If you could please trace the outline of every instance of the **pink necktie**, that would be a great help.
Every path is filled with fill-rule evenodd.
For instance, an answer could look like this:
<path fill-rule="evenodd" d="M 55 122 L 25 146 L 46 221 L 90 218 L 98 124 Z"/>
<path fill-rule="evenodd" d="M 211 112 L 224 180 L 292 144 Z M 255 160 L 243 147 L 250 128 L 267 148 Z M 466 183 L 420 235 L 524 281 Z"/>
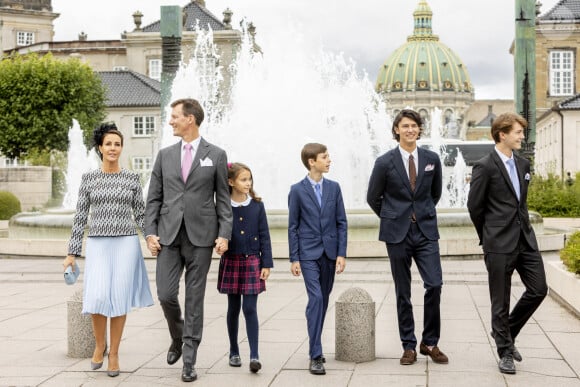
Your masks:
<path fill-rule="evenodd" d="M 192 163 L 192 145 L 190 144 L 185 144 L 184 149 L 185 147 L 185 153 L 182 164 L 182 178 L 184 182 L 186 182 Z"/>

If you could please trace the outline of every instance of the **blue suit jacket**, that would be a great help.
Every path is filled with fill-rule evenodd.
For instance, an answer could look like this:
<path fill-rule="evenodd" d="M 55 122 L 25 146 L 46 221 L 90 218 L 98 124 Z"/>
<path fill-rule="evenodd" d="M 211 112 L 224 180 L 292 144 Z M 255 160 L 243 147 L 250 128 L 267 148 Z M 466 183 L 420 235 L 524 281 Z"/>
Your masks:
<path fill-rule="evenodd" d="M 436 211 L 435 207 L 441 197 L 442 189 L 442 169 L 439 157 L 436 153 L 422 148 L 418 148 L 418 167 L 415 192 L 411 190 L 409 180 L 400 151 L 397 146 L 378 158 L 375 163 L 369 182 L 367 194 L 367 202 L 372 209 L 380 218 L 380 225 L 379 240 L 392 244 L 401 242 L 406 236 L 410 226 L 412 213 L 415 213 L 418 226 L 428 240 L 439 240 Z"/>
<path fill-rule="evenodd" d="M 321 257 L 324 252 L 333 261 L 338 256 L 346 257 L 347 235 L 347 220 L 341 190 L 338 183 L 325 178 L 322 187 L 322 209 L 318 204 L 313 188 L 308 179 L 304 178 L 303 180 L 291 186 L 288 198 L 289 215 L 288 236 L 290 261 L 315 260 Z"/>

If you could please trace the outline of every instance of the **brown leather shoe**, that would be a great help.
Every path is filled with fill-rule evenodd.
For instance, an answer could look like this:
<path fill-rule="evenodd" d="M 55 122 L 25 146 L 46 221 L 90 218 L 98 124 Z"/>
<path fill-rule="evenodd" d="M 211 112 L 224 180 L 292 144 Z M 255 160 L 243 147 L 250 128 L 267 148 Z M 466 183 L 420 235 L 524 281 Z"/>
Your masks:
<path fill-rule="evenodd" d="M 403 365 L 410 365 L 416 362 L 417 360 L 417 354 L 415 350 L 407 349 L 408 350 L 404 350 L 404 352 L 401 358 L 400 359 L 400 364 Z"/>
<path fill-rule="evenodd" d="M 422 355 L 426 355 L 430 356 L 433 362 L 440 364 L 448 364 L 449 361 L 447 356 L 436 346 L 432 347 L 434 348 L 430 350 L 429 349 L 424 343 L 420 343 L 420 352 Z"/>

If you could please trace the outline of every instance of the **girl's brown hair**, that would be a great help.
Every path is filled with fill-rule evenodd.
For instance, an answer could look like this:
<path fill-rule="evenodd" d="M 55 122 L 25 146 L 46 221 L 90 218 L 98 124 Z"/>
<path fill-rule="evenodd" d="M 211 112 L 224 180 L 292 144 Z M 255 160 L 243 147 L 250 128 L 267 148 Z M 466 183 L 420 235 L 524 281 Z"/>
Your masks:
<path fill-rule="evenodd" d="M 251 180 L 252 178 L 252 183 L 250 188 L 249 193 L 252 199 L 258 202 L 262 201 L 261 197 L 257 196 L 253 188 L 253 175 L 249 167 L 242 163 L 236 162 L 234 163 L 228 163 L 228 180 L 235 181 L 235 180 L 241 171 L 246 170 L 250 173 Z M 231 195 L 233 186 L 229 186 L 229 191 Z"/>

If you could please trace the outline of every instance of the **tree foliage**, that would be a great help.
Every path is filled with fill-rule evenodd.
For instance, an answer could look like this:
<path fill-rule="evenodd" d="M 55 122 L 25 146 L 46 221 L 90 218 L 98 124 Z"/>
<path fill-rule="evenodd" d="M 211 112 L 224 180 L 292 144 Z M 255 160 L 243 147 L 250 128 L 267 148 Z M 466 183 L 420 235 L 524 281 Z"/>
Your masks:
<path fill-rule="evenodd" d="M 527 200 L 529 209 L 539 212 L 543 217 L 580 217 L 580 173 L 578 173 L 575 178 L 568 183 L 561 180 L 558 176 L 550 175 L 546 178 L 538 176 L 533 176 L 529 187 Z"/>
<path fill-rule="evenodd" d="M 576 274 L 580 274 L 580 231 L 575 231 L 570 237 L 567 242 L 565 246 L 560 252 L 561 259 L 568 269 L 572 272 Z"/>
<path fill-rule="evenodd" d="M 56 59 L 49 54 L 42 57 L 32 55 L 7 57 L 0 61 L 0 152 L 10 158 L 18 157 L 22 158 L 43 159 L 39 155 L 48 154 L 54 149 L 64 151 L 68 150 L 68 131 L 72 124 L 72 118 L 77 119 L 84 132 L 87 145 L 93 129 L 105 116 L 105 89 L 99 78 L 88 65 L 75 58 L 64 61 Z"/>

